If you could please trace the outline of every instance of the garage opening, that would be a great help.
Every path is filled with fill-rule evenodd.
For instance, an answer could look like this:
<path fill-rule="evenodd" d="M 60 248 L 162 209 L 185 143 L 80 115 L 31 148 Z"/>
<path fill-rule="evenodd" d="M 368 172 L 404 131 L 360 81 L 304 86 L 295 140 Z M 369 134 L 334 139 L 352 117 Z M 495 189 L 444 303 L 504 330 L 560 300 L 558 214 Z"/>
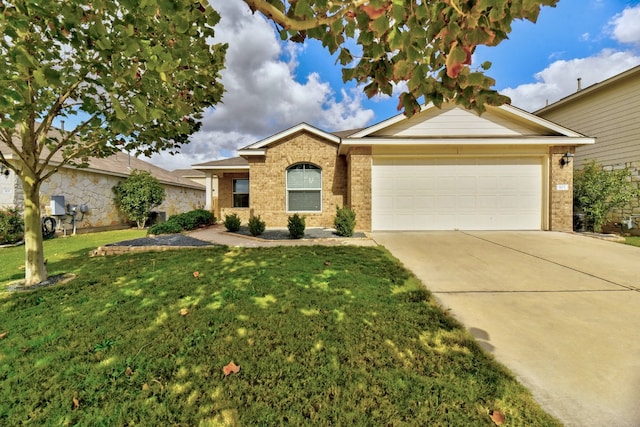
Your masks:
<path fill-rule="evenodd" d="M 543 170 L 541 157 L 402 158 L 384 157 L 374 157 L 372 169 L 372 230 L 541 230 L 543 222 Z"/>

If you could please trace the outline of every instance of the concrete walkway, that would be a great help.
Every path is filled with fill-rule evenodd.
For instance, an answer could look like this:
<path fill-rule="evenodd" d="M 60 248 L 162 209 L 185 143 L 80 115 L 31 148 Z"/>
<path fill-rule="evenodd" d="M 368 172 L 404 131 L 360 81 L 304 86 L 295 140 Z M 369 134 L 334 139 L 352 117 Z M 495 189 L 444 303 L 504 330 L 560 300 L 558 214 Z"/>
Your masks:
<path fill-rule="evenodd" d="M 540 232 L 377 232 L 372 234 L 373 239 L 388 249 L 422 280 L 445 308 L 450 308 L 454 314 L 471 332 L 483 347 L 509 368 L 531 391 L 544 408 L 568 426 L 640 426 L 640 248 L 567 233 Z"/>
<path fill-rule="evenodd" d="M 327 245 L 331 246 L 342 245 L 377 246 L 377 243 L 368 237 L 362 238 L 355 237 L 345 238 L 337 236 L 326 238 L 307 238 L 314 235 L 313 229 L 308 229 L 306 233 L 308 237 L 301 239 L 267 240 L 259 237 L 246 236 L 234 233 L 227 232 L 224 226 L 218 224 L 214 226 L 189 232 L 188 236 L 201 240 L 223 245 L 234 247 L 267 247 L 297 245 Z M 318 233 L 322 235 L 327 233 Z"/>

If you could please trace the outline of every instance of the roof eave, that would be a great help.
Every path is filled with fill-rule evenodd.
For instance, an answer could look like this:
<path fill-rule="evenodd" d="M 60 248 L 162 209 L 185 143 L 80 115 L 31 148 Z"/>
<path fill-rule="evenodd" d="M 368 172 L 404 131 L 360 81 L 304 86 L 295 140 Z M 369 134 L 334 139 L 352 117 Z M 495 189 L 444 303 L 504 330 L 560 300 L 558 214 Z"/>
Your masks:
<path fill-rule="evenodd" d="M 339 154 L 346 154 L 349 148 L 361 146 L 432 146 L 489 145 L 493 146 L 510 145 L 565 146 L 589 145 L 595 143 L 595 138 L 581 137 L 553 136 L 555 137 L 533 137 L 501 138 L 431 138 L 425 139 L 419 138 L 411 139 L 389 138 L 356 138 L 352 139 L 348 138 L 343 141 L 339 150 Z"/>

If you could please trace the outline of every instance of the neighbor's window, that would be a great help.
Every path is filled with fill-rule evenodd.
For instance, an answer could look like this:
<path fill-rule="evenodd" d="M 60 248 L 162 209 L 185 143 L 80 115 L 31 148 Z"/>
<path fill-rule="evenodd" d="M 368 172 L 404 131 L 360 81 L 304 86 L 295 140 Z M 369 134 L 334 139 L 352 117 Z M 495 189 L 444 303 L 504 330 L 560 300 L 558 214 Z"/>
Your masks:
<path fill-rule="evenodd" d="M 311 164 L 304 163 L 291 166 L 287 170 L 287 211 L 301 211 L 320 212 L 322 207 L 321 204 L 322 172 L 320 168 Z"/>
<path fill-rule="evenodd" d="M 249 207 L 249 179 L 234 179 L 232 193 L 233 191 L 233 208 L 245 208 Z"/>

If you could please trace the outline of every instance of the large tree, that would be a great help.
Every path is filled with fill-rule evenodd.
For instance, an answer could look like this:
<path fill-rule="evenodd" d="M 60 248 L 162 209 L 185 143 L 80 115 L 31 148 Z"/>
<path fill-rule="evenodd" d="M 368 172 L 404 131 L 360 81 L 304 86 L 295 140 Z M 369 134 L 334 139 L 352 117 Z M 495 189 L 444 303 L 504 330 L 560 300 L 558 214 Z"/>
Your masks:
<path fill-rule="evenodd" d="M 6 0 L 0 6 L 0 138 L 13 154 L 11 160 L 0 155 L 0 162 L 15 171 L 23 183 L 25 198 L 25 257 L 26 285 L 46 280 L 40 224 L 39 190 L 42 182 L 66 164 L 81 166 L 91 157 L 102 157 L 123 150 L 146 154 L 178 148 L 197 127 L 202 110 L 220 101 L 223 89 L 218 79 L 226 47 L 211 43 L 218 16 L 208 3 L 190 0 Z M 491 66 L 488 62 L 472 68 L 471 57 L 477 45 L 496 45 L 507 37 L 514 19 L 536 20 L 542 5 L 555 6 L 557 0 L 244 0 L 252 10 L 261 12 L 275 23 L 283 39 L 300 42 L 308 38 L 318 39 L 331 53 L 337 53 L 345 81 L 354 80 L 363 85 L 367 96 L 392 93 L 394 83 L 406 82 L 406 91 L 399 96 L 399 109 L 410 115 L 419 110 L 419 103 L 452 101 L 482 113 L 486 104 L 499 105 L 509 100 L 491 89 L 495 82 L 483 73 Z M 51 132 L 55 118 L 77 124 L 66 133 Z M 51 162 L 56 154 L 62 155 L 62 162 Z"/>
<path fill-rule="evenodd" d="M 223 89 L 218 77 L 224 61 L 225 46 L 212 44 L 213 29 L 220 18 L 211 7 L 192 0 L 7 0 L 0 4 L 0 139 L 10 150 L 10 156 L 0 155 L 0 162 L 16 172 L 23 184 L 25 227 L 25 285 L 33 285 L 46 279 L 40 219 L 39 192 L 42 182 L 64 165 L 86 165 L 88 157 L 104 157 L 123 150 L 147 154 L 162 150 L 175 150 L 193 132 L 203 110 L 221 100 Z M 67 132 L 55 132 L 51 129 L 55 119 L 76 124 Z"/>
<path fill-rule="evenodd" d="M 543 5 L 554 6 L 560 0 L 293 0 L 244 0 L 252 10 L 260 12 L 278 24 L 282 38 L 300 42 L 308 38 L 318 39 L 331 53 L 336 53 L 343 68 L 343 80 L 353 80 L 364 85 L 364 92 L 370 97 L 383 93 L 391 96 L 394 83 L 406 82 L 406 89 L 399 97 L 398 109 L 410 116 L 418 111 L 420 102 L 433 102 L 437 107 L 447 100 L 482 113 L 487 105 L 500 105 L 510 100 L 490 87 L 496 82 L 483 73 L 492 65 L 487 62 L 471 68 L 472 55 L 478 45 L 494 46 L 505 40 L 515 19 L 525 19 L 535 22 Z"/>

